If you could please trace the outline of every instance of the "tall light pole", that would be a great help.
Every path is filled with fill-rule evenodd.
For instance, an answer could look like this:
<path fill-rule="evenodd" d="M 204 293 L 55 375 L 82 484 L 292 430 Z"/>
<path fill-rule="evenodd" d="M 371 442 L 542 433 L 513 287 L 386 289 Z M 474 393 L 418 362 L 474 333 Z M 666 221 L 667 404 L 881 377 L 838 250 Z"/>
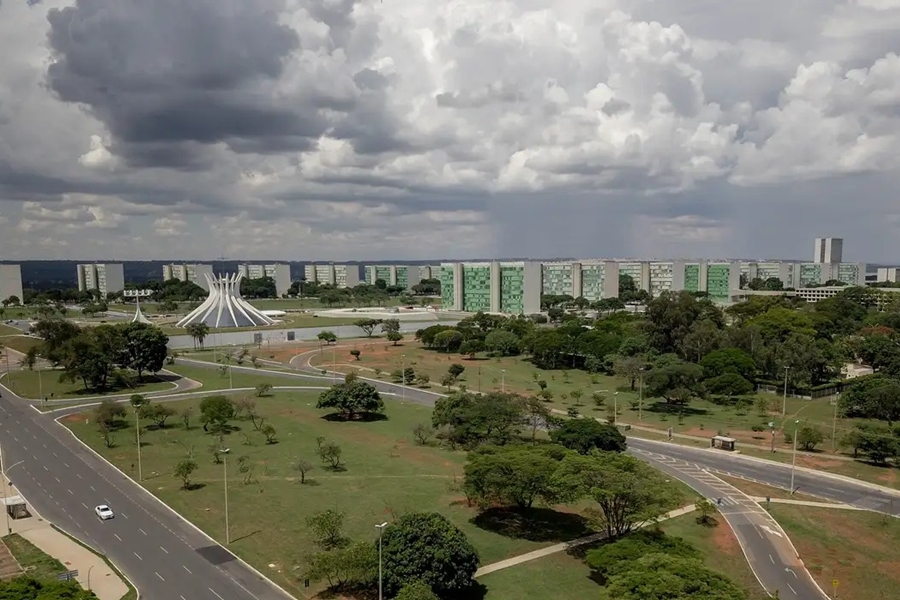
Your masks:
<path fill-rule="evenodd" d="M 8 467 L 5 467 L 5 461 L 0 452 L 0 476 L 2 476 L 4 489 L 4 511 L 6 518 L 6 523 L 8 534 L 12 534 L 9 518 L 9 509 L 7 504 L 6 506 L 6 501 L 9 495 L 9 490 L 10 486 L 6 474 L 9 470 L 25 461 L 21 460 Z"/>
<path fill-rule="evenodd" d="M 642 421 L 642 410 L 643 388 L 643 377 L 644 367 L 639 368 L 639 421 Z"/>
<path fill-rule="evenodd" d="M 785 372 L 784 389 L 783 396 L 783 405 L 782 416 L 784 417 L 786 413 L 786 399 L 787 395 L 788 373 L 791 366 L 784 366 Z"/>
<path fill-rule="evenodd" d="M 617 417 L 618 413 L 617 404 L 617 397 L 619 393 L 618 391 L 614 393 L 614 426 L 617 427 Z"/>
<path fill-rule="evenodd" d="M 383 600 L 383 579 L 382 556 L 382 537 L 384 529 L 389 523 L 385 522 L 375 526 L 379 531 L 378 545 L 379 549 L 378 583 L 378 596 L 379 600 Z"/>
<path fill-rule="evenodd" d="M 831 446 L 831 450 L 833 454 L 835 450 L 836 423 L 838 408 L 839 404 L 840 392 L 838 391 L 835 395 L 835 403 L 833 417 L 832 437 Z"/>
<path fill-rule="evenodd" d="M 142 461 L 141 452 L 140 429 L 140 423 L 139 416 L 140 410 L 145 401 L 143 397 L 137 394 L 131 397 L 131 403 L 135 412 L 136 424 L 136 440 L 138 461 L 139 477 L 139 482 L 143 482 L 142 473 Z"/>
<path fill-rule="evenodd" d="M 401 354 L 401 379 L 402 397 L 402 401 L 405 402 L 406 381 L 405 366 L 405 354 Z"/>
<path fill-rule="evenodd" d="M 505 369 L 501 369 L 501 392 L 505 394 L 505 375 L 506 371 Z"/>
<path fill-rule="evenodd" d="M 230 531 L 229 522 L 228 499 L 227 474 L 227 456 L 230 451 L 230 448 L 223 448 L 219 450 L 223 457 L 223 471 L 224 491 L 225 505 L 224 503 L 225 514 L 226 544 L 230 544 Z"/>
<path fill-rule="evenodd" d="M 333 384 L 336 384 L 337 375 L 336 368 L 336 346 L 332 344 L 332 368 Z"/>
<path fill-rule="evenodd" d="M 797 446 L 798 428 L 799 420 L 795 420 L 795 424 L 793 438 L 793 450 L 792 454 L 791 475 L 791 487 L 790 492 L 792 496 L 794 493 L 795 470 L 796 456 Z"/>
<path fill-rule="evenodd" d="M 232 367 L 230 363 L 228 365 L 229 383 L 230 389 L 233 389 L 233 382 Z"/>

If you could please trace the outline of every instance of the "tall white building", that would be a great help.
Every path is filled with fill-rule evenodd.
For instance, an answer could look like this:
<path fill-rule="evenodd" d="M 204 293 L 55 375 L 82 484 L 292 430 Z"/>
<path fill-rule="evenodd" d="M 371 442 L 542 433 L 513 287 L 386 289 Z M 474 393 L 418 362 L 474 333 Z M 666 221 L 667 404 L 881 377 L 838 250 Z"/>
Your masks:
<path fill-rule="evenodd" d="M 20 303 L 23 301 L 23 290 L 20 265 L 6 264 L 0 265 L 0 302 L 14 296 L 18 299 Z"/>
<path fill-rule="evenodd" d="M 206 264 L 168 264 L 162 266 L 163 281 L 174 279 L 182 281 L 190 281 L 201 287 L 208 292 L 209 290 L 209 283 L 205 276 L 208 273 L 211 277 L 213 273 L 212 265 Z"/>
<path fill-rule="evenodd" d="M 900 268 L 896 267 L 879 267 L 877 270 L 876 282 L 890 282 L 894 283 L 900 281 Z"/>
<path fill-rule="evenodd" d="M 305 265 L 304 274 L 304 279 L 308 282 L 313 283 L 333 285 L 338 288 L 350 288 L 354 287 L 360 283 L 359 268 L 357 265 L 338 264 L 326 263 L 328 264 L 309 264 Z"/>
<path fill-rule="evenodd" d="M 124 270 L 122 264 L 95 264 L 80 264 L 76 265 L 78 286 L 79 291 L 99 290 L 101 294 L 101 298 L 105 298 L 108 293 L 115 293 L 124 290 Z"/>
<path fill-rule="evenodd" d="M 288 293 L 291 285 L 291 280 L 290 265 L 286 264 L 243 264 L 238 266 L 238 271 L 245 279 L 258 279 L 264 277 L 270 277 L 274 280 L 276 287 L 276 293 L 279 298 Z"/>
<path fill-rule="evenodd" d="M 842 252 L 843 238 L 827 238 L 815 238 L 814 263 L 823 264 L 834 264 L 842 262 Z"/>

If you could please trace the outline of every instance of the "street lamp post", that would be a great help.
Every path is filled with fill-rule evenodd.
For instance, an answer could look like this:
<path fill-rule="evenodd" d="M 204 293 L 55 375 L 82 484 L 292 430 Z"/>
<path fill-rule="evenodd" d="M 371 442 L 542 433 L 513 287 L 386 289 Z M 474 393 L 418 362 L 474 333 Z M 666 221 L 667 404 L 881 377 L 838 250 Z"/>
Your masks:
<path fill-rule="evenodd" d="M 332 368 L 333 384 L 336 384 L 337 375 L 336 368 L 336 346 L 332 344 Z"/>
<path fill-rule="evenodd" d="M 642 410 L 643 388 L 643 375 L 644 369 L 642 366 L 639 370 L 639 421 L 642 421 Z"/>
<path fill-rule="evenodd" d="M 794 493 L 795 472 L 796 456 L 797 448 L 798 428 L 799 420 L 796 420 L 795 423 L 793 439 L 793 450 L 792 454 L 791 475 L 791 487 L 790 492 L 792 496 Z"/>
<path fill-rule="evenodd" d="M 618 413 L 617 404 L 617 397 L 619 393 L 618 391 L 614 393 L 614 426 L 617 427 L 617 417 Z"/>
<path fill-rule="evenodd" d="M 506 371 L 505 369 L 501 369 L 501 392 L 505 394 L 505 375 Z"/>
<path fill-rule="evenodd" d="M 223 457 L 223 471 L 224 491 L 225 505 L 224 503 L 225 514 L 226 544 L 230 544 L 230 531 L 229 522 L 228 499 L 227 474 L 227 456 L 230 451 L 230 448 L 224 448 L 220 450 Z"/>
<path fill-rule="evenodd" d="M 135 415 L 136 421 L 136 440 L 138 461 L 139 477 L 139 482 L 142 482 L 142 463 L 141 452 L 140 429 L 139 413 L 140 411 L 140 404 L 134 406 Z"/>
<path fill-rule="evenodd" d="M 788 379 L 788 373 L 791 366 L 785 366 L 785 377 L 784 384 L 783 401 L 783 405 L 782 416 L 784 417 L 786 413 L 786 403 Z"/>
<path fill-rule="evenodd" d="M 389 523 L 385 522 L 375 526 L 379 530 L 378 547 L 379 556 L 378 577 L 378 596 L 379 600 L 383 600 L 383 578 L 382 555 L 382 537 L 384 529 Z"/>
<path fill-rule="evenodd" d="M 836 392 L 835 397 L 835 403 L 833 417 L 832 437 L 831 446 L 831 450 L 833 454 L 835 450 L 836 423 L 838 408 L 839 404 L 840 392 Z"/>
<path fill-rule="evenodd" d="M 405 362 L 405 354 L 401 354 L 401 381 L 402 397 L 402 401 L 405 402 L 406 383 Z"/>
<path fill-rule="evenodd" d="M 87 575 L 87 583 L 88 591 L 91 591 L 91 587 L 90 580 L 91 571 L 94 567 L 96 565 L 92 565 L 89 568 Z"/>

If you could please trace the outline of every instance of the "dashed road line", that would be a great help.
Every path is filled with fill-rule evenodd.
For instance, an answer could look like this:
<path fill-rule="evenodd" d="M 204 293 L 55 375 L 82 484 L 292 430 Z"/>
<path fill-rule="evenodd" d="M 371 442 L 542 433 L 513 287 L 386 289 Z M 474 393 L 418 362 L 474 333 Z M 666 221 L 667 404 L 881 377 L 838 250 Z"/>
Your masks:
<path fill-rule="evenodd" d="M 156 576 L 162 581 L 166 581 L 165 580 L 158 572 L 155 572 Z"/>
<path fill-rule="evenodd" d="M 114 534 L 114 535 L 119 541 L 123 541 L 122 540 L 118 535 L 119 534 Z"/>
<path fill-rule="evenodd" d="M 192 573 L 188 567 L 184 566 L 183 566 L 184 570 L 188 572 L 189 574 L 193 574 Z"/>
<path fill-rule="evenodd" d="M 164 553 L 169 554 L 169 552 L 162 546 L 160 546 L 160 548 Z"/>
<path fill-rule="evenodd" d="M 135 552 L 132 553 L 140 560 L 144 560 Z"/>
<path fill-rule="evenodd" d="M 213 594 L 221 600 L 225 600 L 225 599 L 211 588 L 208 588 Z"/>

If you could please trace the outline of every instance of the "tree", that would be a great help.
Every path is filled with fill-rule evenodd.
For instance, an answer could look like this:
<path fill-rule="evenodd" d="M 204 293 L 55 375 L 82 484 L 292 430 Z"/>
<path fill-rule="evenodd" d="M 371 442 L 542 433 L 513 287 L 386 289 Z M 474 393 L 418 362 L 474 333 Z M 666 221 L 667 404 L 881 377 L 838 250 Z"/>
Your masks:
<path fill-rule="evenodd" d="M 327 465 L 330 470 L 335 471 L 339 471 L 343 469 L 342 460 L 342 450 L 338 444 L 334 442 L 322 439 L 317 448 L 317 452 L 321 461 Z"/>
<path fill-rule="evenodd" d="M 518 336 L 511 332 L 503 330 L 495 330 L 487 334 L 484 341 L 485 348 L 494 355 L 503 356 L 515 356 L 521 353 L 521 342 Z"/>
<path fill-rule="evenodd" d="M 228 422 L 235 417 L 235 407 L 233 402 L 227 396 L 210 396 L 203 399 L 200 404 L 200 419 L 203 424 L 205 431 L 222 431 L 228 427 Z"/>
<path fill-rule="evenodd" d="M 416 373 L 414 368 L 410 366 L 403 369 L 402 376 L 403 374 L 403 383 L 409 385 L 413 384 L 416 378 Z"/>
<path fill-rule="evenodd" d="M 797 434 L 797 442 L 804 451 L 811 451 L 824 440 L 824 434 L 818 427 L 806 425 L 800 429 Z"/>
<path fill-rule="evenodd" d="M 259 383 L 255 388 L 255 395 L 258 397 L 262 397 L 267 395 L 271 391 L 273 386 L 268 383 Z"/>
<path fill-rule="evenodd" d="M 715 523 L 714 515 L 716 514 L 717 510 L 715 505 L 709 500 L 705 498 L 700 498 L 695 504 L 695 508 L 698 514 L 696 519 L 699 524 L 706 525 L 710 525 Z"/>
<path fill-rule="evenodd" d="M 700 366 L 682 361 L 674 357 L 671 361 L 653 367 L 645 378 L 646 391 L 650 396 L 661 397 L 671 404 L 686 404 L 697 391 L 700 379 L 703 372 Z"/>
<path fill-rule="evenodd" d="M 137 322 L 133 322 L 122 326 L 122 335 L 124 339 L 123 350 L 124 359 L 120 361 L 121 366 L 134 370 L 138 375 L 138 380 L 142 381 L 143 372 L 156 373 L 162 369 L 167 355 L 168 336 L 163 333 L 161 329 L 153 325 Z"/>
<path fill-rule="evenodd" d="M 619 537 L 646 523 L 651 523 L 676 506 L 682 500 L 680 492 L 666 480 L 661 472 L 633 457 L 621 453 L 595 452 L 590 455 L 569 454 L 562 460 L 555 476 L 559 496 L 569 502 L 585 497 L 592 499 L 598 506 L 602 523 L 610 539 Z"/>
<path fill-rule="evenodd" d="M 334 343 L 337 341 L 337 337 L 332 331 L 324 330 L 317 334 L 317 339 L 324 342 L 329 345 Z"/>
<path fill-rule="evenodd" d="M 266 439 L 266 444 L 271 445 L 276 443 L 276 431 L 273 425 L 269 423 L 264 423 L 259 429 L 260 433 L 264 435 Z"/>
<path fill-rule="evenodd" d="M 188 490 L 191 486 L 190 481 L 190 477 L 194 471 L 195 472 L 198 467 L 197 463 L 194 460 L 186 459 L 179 462 L 174 469 L 173 474 L 176 478 L 180 478 L 182 481 L 182 489 Z"/>
<path fill-rule="evenodd" d="M 474 358 L 475 354 L 484 351 L 484 343 L 480 340 L 472 339 L 474 340 L 468 340 L 462 343 L 459 348 L 459 353 L 465 356 L 470 360 Z"/>
<path fill-rule="evenodd" d="M 190 420 L 193 414 L 193 407 L 185 407 L 180 413 L 180 418 L 183 424 L 185 430 L 190 430 Z"/>
<path fill-rule="evenodd" d="M 349 353 L 350 353 L 351 357 L 352 355 L 356 361 L 360 361 L 361 351 L 357 349 L 351 349 Z"/>
<path fill-rule="evenodd" d="M 325 408 L 336 409 L 345 419 L 350 420 L 361 414 L 367 414 L 384 413 L 384 403 L 377 389 L 369 383 L 356 379 L 348 375 L 344 383 L 334 385 L 328 390 L 320 394 L 317 404 L 317 408 Z"/>
<path fill-rule="evenodd" d="M 204 323 L 192 323 L 186 326 L 187 333 L 191 336 L 195 350 L 198 345 L 202 349 L 204 346 L 204 341 L 209 333 L 209 326 Z"/>
<path fill-rule="evenodd" d="M 386 319 L 381 322 L 381 331 L 388 336 L 389 341 L 390 339 L 390 333 L 400 333 L 400 321 L 397 319 Z"/>
<path fill-rule="evenodd" d="M 584 455 L 589 454 L 595 449 L 612 452 L 624 452 L 626 448 L 626 440 L 617 427 L 607 424 L 603 424 L 593 419 L 574 419 L 566 421 L 557 429 L 550 432 L 550 437 L 553 442 Z"/>
<path fill-rule="evenodd" d="M 631 391 L 634 391 L 636 382 L 645 366 L 646 362 L 641 356 L 622 356 L 615 359 L 613 363 L 613 370 L 615 374 L 629 380 Z"/>
<path fill-rule="evenodd" d="M 524 424 L 531 429 L 531 434 L 532 444 L 537 444 L 536 435 L 539 429 L 550 430 L 553 419 L 551 409 L 547 407 L 543 399 L 536 397 L 529 397 L 524 400 Z"/>
<path fill-rule="evenodd" d="M 438 596 L 434 593 L 428 584 L 422 581 L 417 580 L 412 582 L 404 584 L 397 595 L 395 596 L 394 600 L 440 600 Z"/>
<path fill-rule="evenodd" d="M 358 327 L 364 332 L 367 337 L 372 337 L 374 332 L 375 328 L 382 324 L 383 321 L 379 319 L 359 319 L 354 322 L 354 326 Z"/>
<path fill-rule="evenodd" d="M 483 508 L 495 506 L 515 506 L 519 508 L 530 508 L 538 498 L 551 505 L 556 497 L 555 486 L 553 478 L 558 464 L 550 455 L 535 447 L 509 446 L 489 452 L 473 452 L 468 455 L 464 471 L 465 478 L 464 487 L 467 498 Z"/>
<path fill-rule="evenodd" d="M 370 543 L 356 542 L 344 547 L 316 552 L 309 557 L 305 573 L 305 577 L 313 581 L 327 580 L 330 589 L 338 591 L 348 587 L 356 587 L 370 583 L 374 576 L 378 563 L 377 553 Z"/>
<path fill-rule="evenodd" d="M 114 430 L 119 428 L 127 414 L 125 407 L 110 400 L 103 400 L 95 411 L 95 421 L 99 426 L 104 427 L 110 430 Z"/>
<path fill-rule="evenodd" d="M 300 483 L 305 485 L 307 475 L 312 471 L 314 467 L 312 463 L 304 459 L 298 459 L 295 464 L 295 468 L 300 474 Z"/>
<path fill-rule="evenodd" d="M 660 553 L 655 553 L 642 556 L 632 561 L 624 562 L 619 568 L 612 571 L 601 594 L 601 600 L 666 600 L 688 598 L 692 600 L 746 600 L 746 592 L 717 572 L 705 566 L 700 560 L 693 558 L 683 558 Z"/>
<path fill-rule="evenodd" d="M 148 418 L 155 423 L 158 428 L 165 428 L 167 419 L 176 414 L 176 410 L 163 404 L 150 404 L 146 409 L 141 411 L 141 416 Z"/>
<path fill-rule="evenodd" d="M 735 373 L 746 379 L 752 379 L 756 371 L 756 364 L 750 356 L 738 348 L 731 347 L 713 351 L 704 356 L 699 364 L 703 369 L 704 378 L 709 379 L 729 373 Z"/>
<path fill-rule="evenodd" d="M 439 513 L 409 513 L 384 529 L 382 537 L 384 584 L 385 591 L 388 597 L 397 594 L 403 585 L 413 581 L 423 581 L 439 597 L 451 596 L 468 590 L 472 587 L 479 560 L 477 552 L 461 530 Z"/>
<path fill-rule="evenodd" d="M 403 340 L 403 335 L 398 331 L 390 331 L 386 333 L 386 339 L 391 342 L 393 346 L 397 346 L 400 341 Z"/>
<path fill-rule="evenodd" d="M 732 372 L 727 372 L 707 380 L 704 383 L 706 390 L 711 394 L 718 396 L 735 397 L 749 394 L 754 391 L 754 385 L 739 374 Z"/>
<path fill-rule="evenodd" d="M 465 366 L 457 363 L 452 363 L 448 368 L 447 373 L 452 377 L 454 381 L 459 379 L 459 378 L 465 370 Z"/>
<path fill-rule="evenodd" d="M 439 430 L 444 427 L 449 440 L 454 444 L 464 445 L 471 448 L 486 442 L 502 445 L 510 442 L 519 432 L 524 420 L 524 404 L 522 398 L 514 394 L 507 394 L 495 392 L 479 395 L 466 392 L 457 392 L 437 400 L 432 415 L 432 425 Z"/>
<path fill-rule="evenodd" d="M 20 576 L 4 581 L 0 581 L 0 599 L 7 600 L 96 600 L 97 596 L 91 591 L 82 589 L 79 583 L 75 581 L 57 581 L 53 580 L 45 581 L 27 576 Z"/>
<path fill-rule="evenodd" d="M 413 436 L 417 445 L 425 445 L 434 433 L 434 429 L 428 425 L 423 423 L 420 423 L 415 426 L 413 430 Z"/>
<path fill-rule="evenodd" d="M 318 547 L 324 550 L 331 550 L 349 545 L 349 540 L 344 534 L 343 530 L 345 518 L 345 513 L 332 509 L 327 509 L 316 513 L 306 518 L 306 525 L 312 532 L 314 540 Z"/>

